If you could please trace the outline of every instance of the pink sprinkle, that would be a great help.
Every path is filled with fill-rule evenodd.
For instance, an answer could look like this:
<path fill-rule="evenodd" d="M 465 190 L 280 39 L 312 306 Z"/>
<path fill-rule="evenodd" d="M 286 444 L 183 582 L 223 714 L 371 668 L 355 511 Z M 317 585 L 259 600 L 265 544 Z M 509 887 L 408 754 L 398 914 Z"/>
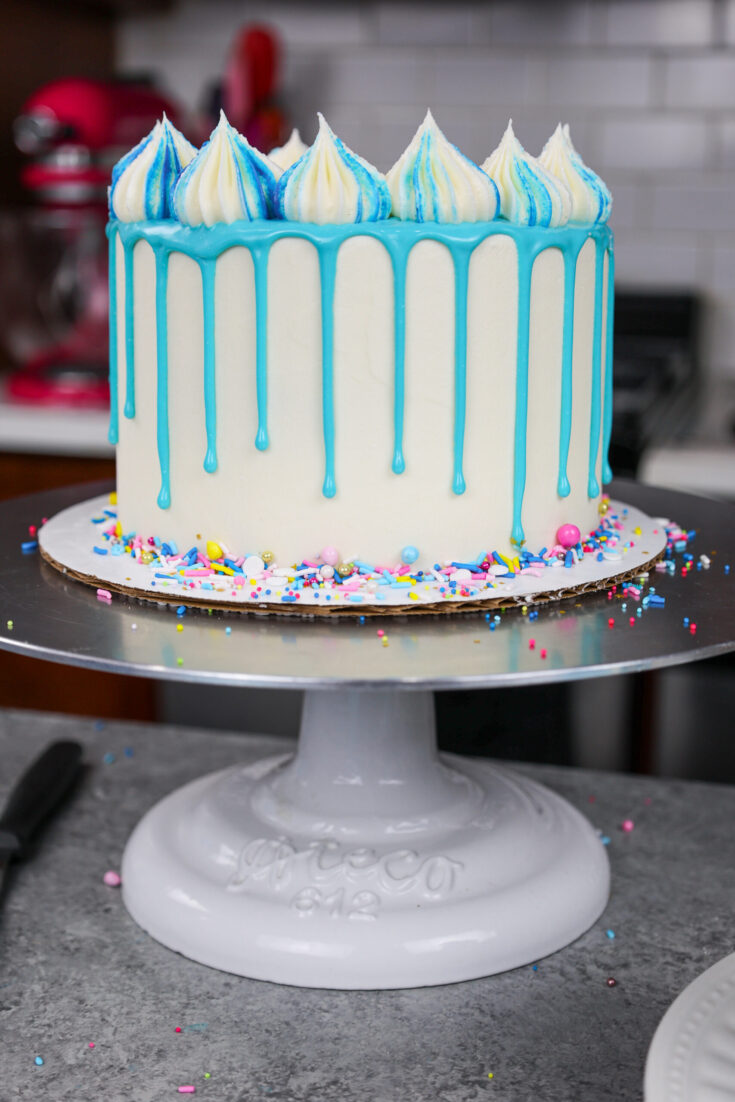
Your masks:
<path fill-rule="evenodd" d="M 207 568 L 211 568 L 211 563 L 209 559 L 201 552 L 197 552 L 197 561 L 201 564 Z"/>
<path fill-rule="evenodd" d="M 112 887 L 119 887 L 122 881 L 120 876 L 115 870 L 109 870 L 103 875 L 103 880 L 106 885 Z"/>
<path fill-rule="evenodd" d="M 98 600 L 111 601 L 112 595 L 110 591 L 103 589 L 97 589 L 97 596 Z"/>
<path fill-rule="evenodd" d="M 622 822 L 621 827 L 624 832 L 628 833 L 633 831 L 634 827 L 634 823 L 632 819 L 627 819 Z"/>
<path fill-rule="evenodd" d="M 95 1047 L 95 1042 L 91 1041 L 90 1041 L 88 1045 L 89 1048 L 92 1049 Z"/>
<path fill-rule="evenodd" d="M 319 563 L 304 559 L 303 561 L 305 566 L 310 568 L 319 569 Z"/>
<path fill-rule="evenodd" d="M 529 649 L 533 650 L 535 647 L 535 638 L 534 640 L 533 638 L 529 640 Z"/>
<path fill-rule="evenodd" d="M 525 575 L 531 575 L 535 577 L 541 577 L 544 571 L 536 567 L 528 567 L 521 569 L 520 574 Z M 474 577 L 479 577 L 479 575 L 474 575 Z"/>
<path fill-rule="evenodd" d="M 177 1033 L 181 1033 L 182 1032 L 182 1028 L 179 1026 L 178 1025 L 175 1029 L 176 1034 Z"/>
<path fill-rule="evenodd" d="M 547 650 L 543 647 L 540 652 L 540 657 L 544 660 L 547 656 Z"/>
<path fill-rule="evenodd" d="M 196 568 L 190 568 L 183 571 L 184 577 L 206 577 L 216 573 L 211 569 L 203 569 L 200 567 Z"/>
<path fill-rule="evenodd" d="M 384 630 L 382 629 L 378 629 L 377 633 L 378 637 L 382 637 L 384 634 Z"/>
<path fill-rule="evenodd" d="M 196 1091 L 196 1087 L 193 1085 L 182 1085 L 178 1087 L 178 1093 L 183 1094 L 194 1094 Z"/>
<path fill-rule="evenodd" d="M 37 530 L 36 526 L 32 525 L 30 525 L 28 529 L 29 533 L 29 535 L 34 536 L 36 535 Z"/>

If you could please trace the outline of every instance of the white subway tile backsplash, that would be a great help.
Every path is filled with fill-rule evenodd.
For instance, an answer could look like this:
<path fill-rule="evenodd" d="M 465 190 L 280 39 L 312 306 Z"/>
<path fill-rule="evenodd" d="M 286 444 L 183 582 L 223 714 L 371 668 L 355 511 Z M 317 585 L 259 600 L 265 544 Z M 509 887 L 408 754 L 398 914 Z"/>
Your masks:
<path fill-rule="evenodd" d="M 669 57 L 665 63 L 665 102 L 667 106 L 690 109 L 703 108 L 735 108 L 735 52 L 720 53 L 700 52 L 692 57 Z"/>
<path fill-rule="evenodd" d="M 713 32 L 713 0 L 613 0 L 605 5 L 607 16 L 607 40 L 610 45 L 636 47 L 649 46 L 701 46 L 711 44 Z"/>
<path fill-rule="evenodd" d="M 428 4 L 419 0 L 396 1 L 384 0 L 376 6 L 375 21 L 378 45 L 443 46 L 468 46 L 476 43 L 474 17 L 478 6 L 470 3 Z"/>
<path fill-rule="evenodd" d="M 646 107 L 650 104 L 652 77 L 652 62 L 648 57 L 628 56 L 624 54 L 609 54 L 599 51 L 590 52 L 582 56 L 568 52 L 549 53 L 548 64 L 547 101 L 562 105 L 583 105 L 587 108 Z"/>
<path fill-rule="evenodd" d="M 486 16 L 491 41 L 493 45 L 534 46 L 585 46 L 601 44 L 604 34 L 604 6 L 590 0 L 567 0 L 561 3 L 550 3 L 546 0 L 530 0 L 526 3 L 519 3 L 515 0 L 496 0 L 491 4 L 482 7 Z"/>
<path fill-rule="evenodd" d="M 735 169 L 735 119 L 725 119 L 720 122 L 717 128 L 718 167 L 731 170 Z"/>
<path fill-rule="evenodd" d="M 542 59 L 524 54 L 497 50 L 475 50 L 471 51 L 443 51 L 437 55 L 435 65 L 437 110 L 442 104 L 457 105 L 479 105 L 506 104 L 510 106 L 536 102 L 542 97 L 544 64 Z"/>
<path fill-rule="evenodd" d="M 696 287 L 699 280 L 700 252 L 695 235 L 674 235 L 663 232 L 658 234 L 615 230 L 615 264 L 616 282 L 632 287 L 645 286 L 688 288 Z"/>
<path fill-rule="evenodd" d="M 720 231 L 724 232 L 735 231 L 735 197 L 731 178 L 723 178 L 722 182 L 704 182 L 700 184 L 676 185 L 656 185 L 653 190 L 650 220 L 652 228 L 669 229 L 675 232 L 682 230 Z"/>
<path fill-rule="evenodd" d="M 414 104 L 425 107 L 432 102 L 434 94 L 434 60 L 429 52 L 416 50 L 402 50 L 373 49 L 359 51 L 339 50 L 323 58 L 325 93 L 330 103 L 362 103 L 373 106 L 397 103 Z"/>
<path fill-rule="evenodd" d="M 664 169 L 706 167 L 708 148 L 707 123 L 687 116 L 673 117 L 636 115 L 631 117 L 605 119 L 600 125 L 599 145 L 600 168 L 630 168 L 650 174 Z"/>

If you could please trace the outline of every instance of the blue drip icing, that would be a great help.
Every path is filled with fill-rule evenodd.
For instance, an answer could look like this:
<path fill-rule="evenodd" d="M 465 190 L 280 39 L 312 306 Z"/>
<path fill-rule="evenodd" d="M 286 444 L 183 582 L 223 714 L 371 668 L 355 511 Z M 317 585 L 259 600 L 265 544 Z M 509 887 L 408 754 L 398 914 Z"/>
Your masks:
<path fill-rule="evenodd" d="M 570 249 L 563 254 L 564 264 L 564 308 L 561 388 L 561 408 L 559 469 L 557 491 L 561 498 L 569 496 L 571 488 L 568 478 L 567 469 L 568 456 L 571 436 L 572 414 L 574 305 L 576 274 L 576 268 L 579 252 Z"/>
<path fill-rule="evenodd" d="M 609 461 L 609 449 L 612 430 L 613 408 L 613 374 L 612 370 L 613 356 L 614 304 L 614 251 L 611 243 L 607 247 L 608 261 L 608 273 L 606 331 L 605 388 L 603 419 L 603 456 L 602 479 L 603 483 L 609 483 L 613 476 Z"/>
<path fill-rule="evenodd" d="M 134 312 L 134 249 L 125 250 L 124 257 L 125 285 L 125 341 L 126 363 L 126 389 L 124 409 L 124 416 L 129 419 L 135 418 L 135 369 L 134 365 L 135 353 Z"/>
<path fill-rule="evenodd" d="M 391 245 L 389 249 L 393 271 L 394 289 L 394 450 L 391 468 L 395 474 L 402 474 L 406 467 L 403 449 L 405 402 L 405 334 L 406 312 L 406 277 L 407 257 Z"/>
<path fill-rule="evenodd" d="M 157 500 L 158 506 L 162 509 L 168 509 L 171 503 L 170 484 L 170 462 L 168 400 L 168 341 L 167 296 L 169 251 L 161 248 L 154 248 L 155 262 L 156 332 L 157 362 L 157 444 L 161 477 L 161 487 Z"/>
<path fill-rule="evenodd" d="M 203 296 L 204 407 L 207 447 L 203 466 L 206 473 L 214 473 L 217 469 L 217 453 L 216 438 L 217 432 L 215 371 L 216 353 L 215 320 L 215 259 L 209 259 L 200 262 Z"/>
<path fill-rule="evenodd" d="M 333 367 L 334 331 L 333 320 L 333 308 L 337 261 L 338 243 L 332 243 L 330 247 L 320 249 L 319 254 L 321 285 L 322 355 L 322 399 L 324 446 L 325 450 L 325 474 L 322 491 L 325 497 L 332 498 L 336 493 L 335 468 L 334 378 Z"/>
<path fill-rule="evenodd" d="M 253 245 L 249 247 L 254 267 L 255 304 L 256 316 L 256 393 L 258 424 L 255 445 L 258 450 L 265 451 L 269 445 L 267 422 L 267 330 L 268 260 L 270 249 L 270 242 L 259 245 Z"/>
<path fill-rule="evenodd" d="M 126 254 L 141 239 L 147 240 L 156 254 L 157 351 L 158 361 L 158 447 L 162 484 L 158 502 L 163 509 L 170 505 L 166 305 L 167 256 L 174 251 L 190 256 L 201 265 L 237 245 L 249 248 L 255 265 L 257 336 L 256 365 L 258 409 L 257 447 L 267 448 L 267 265 L 270 246 L 285 237 L 307 240 L 318 250 L 322 291 L 322 391 L 325 470 L 323 493 L 330 498 L 336 493 L 335 455 L 333 302 L 338 249 L 346 239 L 356 236 L 375 237 L 388 251 L 393 265 L 395 302 L 395 377 L 393 470 L 398 474 L 404 469 L 403 438 L 405 403 L 405 282 L 410 250 L 421 240 L 435 240 L 449 249 L 454 263 L 457 318 L 455 333 L 455 417 L 452 491 L 459 494 L 464 491 L 463 460 L 466 403 L 466 287 L 469 262 L 474 249 L 489 237 L 499 233 L 513 238 L 518 249 L 519 293 L 512 538 L 519 545 L 523 543 L 522 508 L 525 487 L 528 390 L 528 360 L 531 272 L 536 255 L 548 248 L 558 248 L 563 254 L 566 268 L 572 267 L 584 243 L 592 237 L 597 245 L 595 316 L 597 358 L 593 368 L 593 389 L 596 375 L 598 407 L 596 428 L 593 407 L 590 426 L 590 454 L 596 458 L 600 433 L 600 359 L 602 271 L 600 260 L 613 239 L 607 225 L 569 225 L 557 228 L 518 226 L 504 221 L 452 224 L 405 222 L 395 219 L 374 224 L 319 225 L 265 220 L 191 228 L 172 221 L 115 224 L 109 228 L 112 249 L 115 233 L 119 234 Z M 565 333 L 571 343 L 573 327 L 573 277 L 565 276 Z M 562 393 L 562 425 L 571 420 L 571 386 Z M 208 448 L 216 458 L 216 422 L 208 421 Z M 116 329 L 117 296 L 111 295 L 111 335 Z M 208 311 L 204 330 L 211 328 L 213 349 L 214 310 Z M 111 340 L 111 380 L 117 366 Z M 611 415 L 606 389 L 606 432 Z M 117 417 L 113 399 L 110 434 Z M 612 321 L 611 311 L 607 337 L 609 347 Z M 212 355 L 212 396 L 214 392 L 214 359 Z M 562 354 L 571 357 L 571 348 Z"/>
<path fill-rule="evenodd" d="M 519 547 L 523 544 L 525 537 L 522 521 L 522 508 L 526 476 L 529 344 L 531 279 L 535 252 L 529 247 L 530 243 L 517 239 L 518 263 L 517 365 L 516 370 L 516 401 L 514 447 L 514 479 L 511 541 Z"/>
<path fill-rule="evenodd" d="M 459 496 L 465 492 L 466 486 L 463 471 L 463 461 L 466 415 L 466 371 L 467 337 L 467 298 L 469 265 L 472 246 L 461 250 L 456 248 L 453 252 L 455 275 L 455 413 L 454 436 L 454 461 L 452 491 Z"/>
<path fill-rule="evenodd" d="M 110 223 L 107 230 L 109 241 L 109 250 L 108 273 L 110 309 L 109 316 L 109 378 L 110 400 L 110 417 L 108 431 L 108 440 L 110 444 L 116 445 L 119 439 L 118 426 L 118 346 L 117 323 L 117 304 L 116 251 L 117 235 L 115 231 L 116 223 Z"/>
<path fill-rule="evenodd" d="M 603 277 L 605 249 L 599 241 L 596 248 L 595 267 L 595 285 L 592 370 L 592 387 L 591 398 L 588 497 L 593 498 L 600 494 L 600 487 L 595 470 L 600 443 L 601 403 L 601 370 Z"/>

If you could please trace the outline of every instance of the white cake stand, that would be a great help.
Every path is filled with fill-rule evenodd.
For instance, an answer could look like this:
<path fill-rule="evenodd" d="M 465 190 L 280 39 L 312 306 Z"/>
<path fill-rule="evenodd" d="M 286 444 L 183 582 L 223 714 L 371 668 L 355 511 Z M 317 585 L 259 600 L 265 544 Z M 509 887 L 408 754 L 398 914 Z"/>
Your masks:
<path fill-rule="evenodd" d="M 305 986 L 357 989 L 441 984 L 490 974 L 538 959 L 568 944 L 599 918 L 608 898 L 609 872 L 605 850 L 588 821 L 554 793 L 493 764 L 437 753 L 432 691 L 589 677 L 670 665 L 734 647 L 735 587 L 720 569 L 693 580 L 655 575 L 667 605 L 640 618 L 634 629 L 603 591 L 575 604 L 545 607 L 534 622 L 516 612 L 491 633 L 482 615 L 382 621 L 389 646 L 377 634 L 380 621 L 310 622 L 191 612 L 179 634 L 176 615 L 130 598 L 105 604 L 89 589 L 18 550 L 28 525 L 100 490 L 84 486 L 0 505 L 0 601 L 14 628 L 0 627 L 0 646 L 68 663 L 173 680 L 307 689 L 298 752 L 201 778 L 168 796 L 145 816 L 128 842 L 122 865 L 124 900 L 134 919 L 156 939 L 193 959 L 236 974 Z M 735 556 L 733 510 L 688 496 L 644 490 L 629 484 L 616 486 L 618 498 L 708 531 L 701 550 Z M 682 629 L 682 612 L 699 622 L 696 636 Z"/>

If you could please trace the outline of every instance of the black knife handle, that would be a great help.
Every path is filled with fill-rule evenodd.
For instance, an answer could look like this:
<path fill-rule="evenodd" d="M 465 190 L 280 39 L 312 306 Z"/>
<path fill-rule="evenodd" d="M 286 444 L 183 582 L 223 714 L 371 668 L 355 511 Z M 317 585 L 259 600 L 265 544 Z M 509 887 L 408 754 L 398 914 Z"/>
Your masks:
<path fill-rule="evenodd" d="M 13 852 L 13 856 L 20 857 L 42 823 L 51 813 L 69 789 L 77 776 L 81 765 L 82 746 L 76 741 L 58 741 L 51 744 L 33 763 L 21 777 L 12 790 L 0 820 L 0 847 Z"/>

